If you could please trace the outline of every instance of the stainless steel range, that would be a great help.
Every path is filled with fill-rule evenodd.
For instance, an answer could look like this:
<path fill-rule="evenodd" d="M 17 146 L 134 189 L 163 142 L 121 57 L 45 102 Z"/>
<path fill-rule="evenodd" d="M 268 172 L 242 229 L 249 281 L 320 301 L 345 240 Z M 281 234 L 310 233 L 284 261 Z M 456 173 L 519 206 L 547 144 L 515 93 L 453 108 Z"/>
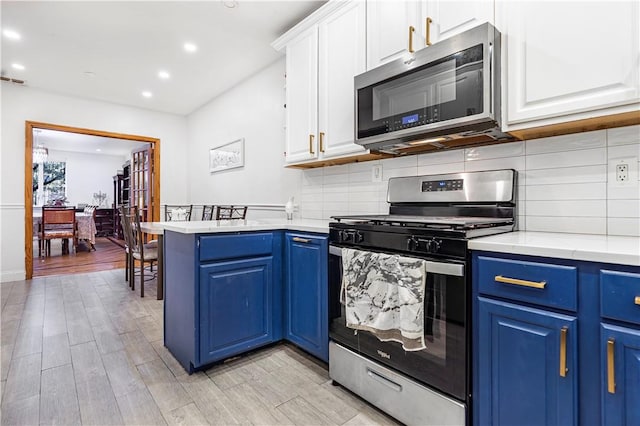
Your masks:
<path fill-rule="evenodd" d="M 388 188 L 389 215 L 335 216 L 330 224 L 329 284 L 330 316 L 330 375 L 336 384 L 343 385 L 406 424 L 470 424 L 471 386 L 470 326 L 471 294 L 470 259 L 467 247 L 468 238 L 507 232 L 514 230 L 516 173 L 513 169 L 453 174 L 392 178 Z"/>

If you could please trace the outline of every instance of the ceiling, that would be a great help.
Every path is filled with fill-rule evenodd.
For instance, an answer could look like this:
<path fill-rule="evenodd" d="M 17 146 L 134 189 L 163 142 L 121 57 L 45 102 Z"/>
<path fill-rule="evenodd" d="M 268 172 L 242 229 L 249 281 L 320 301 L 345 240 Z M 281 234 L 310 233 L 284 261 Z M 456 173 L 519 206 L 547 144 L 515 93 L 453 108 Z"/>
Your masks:
<path fill-rule="evenodd" d="M 281 55 L 270 46 L 271 42 L 324 3 L 324 1 L 147 1 L 4 1 L 0 2 L 2 30 L 14 30 L 22 37 L 18 40 L 2 36 L 1 72 L 3 76 L 25 81 L 28 86 L 70 95 L 183 115 L 187 115 L 222 93 L 276 60 Z M 190 54 L 182 47 L 187 42 L 195 44 L 198 50 Z M 171 76 L 163 80 L 157 74 L 163 69 Z M 23 70 L 13 69 L 14 62 L 23 65 Z M 149 99 L 142 96 L 143 91 L 151 92 Z"/>
<path fill-rule="evenodd" d="M 136 148 L 142 148 L 144 143 L 128 140 L 74 133 L 45 129 L 34 129 L 33 140 L 33 146 L 42 145 L 51 150 L 77 152 L 98 155 L 109 155 L 120 156 L 126 158 L 130 157 L 131 151 Z"/>

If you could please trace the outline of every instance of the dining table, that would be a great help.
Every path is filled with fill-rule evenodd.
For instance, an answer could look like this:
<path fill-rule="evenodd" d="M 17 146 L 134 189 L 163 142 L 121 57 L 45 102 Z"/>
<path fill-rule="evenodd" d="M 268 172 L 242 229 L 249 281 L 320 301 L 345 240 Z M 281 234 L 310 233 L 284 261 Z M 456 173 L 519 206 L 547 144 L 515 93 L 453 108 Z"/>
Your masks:
<path fill-rule="evenodd" d="M 96 225 L 94 215 L 90 213 L 76 212 L 75 217 L 78 234 L 77 236 L 78 240 L 84 240 L 90 244 L 91 249 L 95 250 Z M 33 223 L 34 235 L 37 235 L 42 216 L 42 210 L 33 210 Z"/>
<path fill-rule="evenodd" d="M 157 300 L 162 300 L 164 293 L 164 237 L 164 229 L 162 226 L 163 222 L 141 222 L 140 225 L 142 232 L 150 235 L 154 235 L 157 239 L 158 255 L 158 259 L 157 288 Z"/>

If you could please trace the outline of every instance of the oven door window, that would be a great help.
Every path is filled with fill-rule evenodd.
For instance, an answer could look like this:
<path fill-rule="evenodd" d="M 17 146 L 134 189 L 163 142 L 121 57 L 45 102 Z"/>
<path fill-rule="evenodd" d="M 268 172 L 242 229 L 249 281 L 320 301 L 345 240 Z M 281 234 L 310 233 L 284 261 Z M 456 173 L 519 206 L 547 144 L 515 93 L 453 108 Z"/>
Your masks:
<path fill-rule="evenodd" d="M 357 95 L 358 120 L 357 127 L 358 139 L 413 127 L 479 114 L 483 112 L 483 45 L 480 44 L 442 59 L 411 70 L 403 74 L 358 90 Z"/>
<path fill-rule="evenodd" d="M 329 266 L 330 304 L 330 335 L 331 339 L 378 362 L 394 368 L 408 376 L 460 399 L 464 401 L 466 392 L 467 338 L 466 329 L 467 297 L 464 273 L 460 274 L 441 273 L 451 269 L 464 272 L 464 265 L 458 261 L 449 263 L 428 261 L 428 265 L 435 265 L 436 272 L 427 271 L 424 296 L 424 325 L 425 349 L 417 351 L 405 351 L 400 343 L 392 341 L 383 342 L 370 332 L 347 327 L 345 307 L 340 302 L 340 292 L 342 276 L 342 263 L 335 246 L 330 252 Z"/>

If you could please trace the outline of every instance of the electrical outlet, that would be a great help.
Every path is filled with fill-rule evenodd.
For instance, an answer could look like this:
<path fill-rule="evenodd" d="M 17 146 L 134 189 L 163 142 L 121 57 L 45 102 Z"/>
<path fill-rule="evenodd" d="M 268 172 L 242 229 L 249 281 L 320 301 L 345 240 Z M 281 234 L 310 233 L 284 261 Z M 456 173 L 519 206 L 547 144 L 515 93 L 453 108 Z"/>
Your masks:
<path fill-rule="evenodd" d="M 617 164 L 616 165 L 616 182 L 622 183 L 628 181 L 629 179 L 629 168 L 628 164 L 624 163 L 619 163 Z"/>
<path fill-rule="evenodd" d="M 374 165 L 372 168 L 372 182 L 382 182 L 382 165 Z"/>
<path fill-rule="evenodd" d="M 638 157 L 626 157 L 624 158 L 616 158 L 610 159 L 608 163 L 609 175 L 608 179 L 609 185 L 616 187 L 629 187 L 638 185 Z"/>

